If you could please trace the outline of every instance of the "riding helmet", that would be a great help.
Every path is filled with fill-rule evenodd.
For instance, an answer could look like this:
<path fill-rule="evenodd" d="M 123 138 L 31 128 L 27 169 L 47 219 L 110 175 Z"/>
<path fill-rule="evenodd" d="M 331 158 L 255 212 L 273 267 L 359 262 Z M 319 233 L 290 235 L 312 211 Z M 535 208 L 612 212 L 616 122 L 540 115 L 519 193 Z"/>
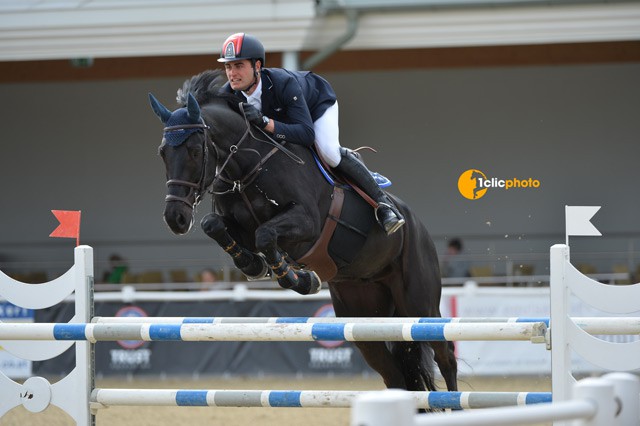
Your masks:
<path fill-rule="evenodd" d="M 263 67 L 265 66 L 265 50 L 263 44 L 253 35 L 242 33 L 237 33 L 228 37 L 223 44 L 218 62 L 227 62 L 245 59 L 251 59 L 260 60 Z"/>

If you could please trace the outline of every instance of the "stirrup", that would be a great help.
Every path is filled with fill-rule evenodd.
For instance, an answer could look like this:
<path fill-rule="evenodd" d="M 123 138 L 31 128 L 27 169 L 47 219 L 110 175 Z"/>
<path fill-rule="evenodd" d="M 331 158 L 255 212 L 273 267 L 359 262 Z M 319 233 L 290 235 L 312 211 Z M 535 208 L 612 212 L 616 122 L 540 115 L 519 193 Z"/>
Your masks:
<path fill-rule="evenodd" d="M 393 224 L 394 225 L 388 228 L 389 229 L 385 228 L 385 231 L 388 236 L 394 233 L 399 229 L 405 224 L 405 220 L 400 218 L 399 217 L 398 221 Z"/>
<path fill-rule="evenodd" d="M 387 203 L 382 202 L 377 204 L 379 205 L 374 209 L 374 214 L 378 223 L 382 226 L 385 231 L 387 235 L 391 235 L 399 229 L 406 223 L 404 219 L 395 208 L 391 205 Z M 378 211 L 381 206 L 388 207 L 397 219 L 388 229 L 386 226 L 386 224 L 381 221 L 378 215 Z"/>

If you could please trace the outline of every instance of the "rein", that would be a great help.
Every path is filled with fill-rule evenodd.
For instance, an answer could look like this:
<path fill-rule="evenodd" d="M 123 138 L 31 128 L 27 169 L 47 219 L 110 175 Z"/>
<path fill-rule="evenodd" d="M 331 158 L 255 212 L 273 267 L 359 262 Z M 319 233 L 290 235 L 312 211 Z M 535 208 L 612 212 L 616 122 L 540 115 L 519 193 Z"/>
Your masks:
<path fill-rule="evenodd" d="M 276 142 L 265 132 L 261 129 L 258 130 L 267 138 L 266 140 L 258 137 L 253 134 L 251 125 L 246 116 L 242 102 L 239 102 L 239 108 L 242 113 L 247 129 L 239 142 L 235 145 L 231 146 L 229 155 L 214 178 L 233 186 L 227 191 L 209 191 L 213 195 L 222 195 L 235 192 L 239 193 L 257 225 L 261 224 L 253 208 L 249 199 L 244 191 L 247 187 L 251 186 L 257 178 L 262 170 L 263 165 L 275 154 L 280 151 L 298 164 L 303 165 L 304 161 L 299 157 L 284 147 L 285 141 L 281 144 Z M 266 143 L 273 146 L 273 149 L 269 151 L 266 156 L 262 157 L 252 170 L 240 179 L 234 180 L 222 176 L 222 172 L 224 168 L 233 155 L 238 152 L 239 146 L 244 140 L 248 133 L 254 140 Z M 251 149 L 251 151 L 258 152 Z"/>
<path fill-rule="evenodd" d="M 272 139 L 268 134 L 261 129 L 258 130 L 266 137 L 266 140 L 258 137 L 252 132 L 252 127 L 247 118 L 241 101 L 238 107 L 242 113 L 247 129 L 238 143 L 230 147 L 230 154 L 222 165 L 214 178 L 231 185 L 231 189 L 224 191 L 209 191 L 213 194 L 218 195 L 223 195 L 232 192 L 237 192 L 242 193 L 246 187 L 250 186 L 257 177 L 262 169 L 262 167 L 278 150 L 282 152 L 298 164 L 303 165 L 304 161 L 299 157 L 283 146 L 285 142 L 281 144 Z M 222 172 L 231 157 L 239 151 L 239 147 L 246 137 L 248 133 L 254 140 L 266 143 L 275 147 L 255 165 L 252 170 L 240 179 L 234 180 L 222 176 Z M 255 152 L 259 155 L 254 149 L 246 149 Z"/>
<path fill-rule="evenodd" d="M 260 129 L 266 140 L 253 134 L 252 127 L 247 118 L 241 102 L 238 107 L 242 113 L 246 126 L 246 130 L 237 142 L 229 147 L 229 154 L 214 176 L 213 181 L 219 180 L 232 186 L 227 191 L 208 191 L 213 195 L 223 195 L 229 193 L 237 192 L 241 194 L 244 201 L 256 222 L 260 223 L 244 191 L 248 187 L 255 181 L 261 171 L 264 164 L 275 154 L 280 151 L 298 164 L 303 165 L 304 161 L 294 153 L 287 149 L 281 144 L 272 139 L 267 133 Z M 210 128 L 201 117 L 202 123 L 171 126 L 164 128 L 164 132 L 189 129 L 201 129 L 205 136 L 203 142 L 203 159 L 202 172 L 198 182 L 193 182 L 176 179 L 170 179 L 165 183 L 168 187 L 173 185 L 187 187 L 189 188 L 189 192 L 184 198 L 170 194 L 165 197 L 165 201 L 179 201 L 185 203 L 192 209 L 199 203 L 206 189 L 206 175 L 209 153 L 209 144 L 216 147 L 207 130 Z M 274 147 L 260 160 L 252 170 L 241 178 L 236 180 L 228 179 L 222 175 L 232 157 L 240 150 L 252 151 L 259 155 L 256 150 L 248 148 L 239 148 L 249 135 L 256 141 L 264 142 Z M 194 203 L 189 202 L 190 196 L 194 196 Z"/>

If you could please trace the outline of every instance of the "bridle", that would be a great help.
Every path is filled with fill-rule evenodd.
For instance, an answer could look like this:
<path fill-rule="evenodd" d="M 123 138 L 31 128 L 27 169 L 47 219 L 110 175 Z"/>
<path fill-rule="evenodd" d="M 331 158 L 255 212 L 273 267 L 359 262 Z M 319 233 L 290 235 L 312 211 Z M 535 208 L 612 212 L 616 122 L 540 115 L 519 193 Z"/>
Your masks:
<path fill-rule="evenodd" d="M 209 138 L 207 130 L 210 127 L 201 119 L 202 123 L 192 124 L 185 124 L 165 127 L 162 131 L 166 132 L 183 130 L 198 129 L 204 133 L 203 144 L 203 161 L 201 175 L 198 182 L 193 182 L 176 179 L 169 179 L 166 183 L 167 187 L 176 186 L 181 186 L 189 188 L 189 192 L 185 197 L 181 197 L 171 194 L 167 194 L 165 198 L 165 202 L 174 201 L 179 201 L 185 203 L 192 209 L 199 203 L 206 190 L 206 172 L 208 163 L 209 151 Z M 195 200 L 192 204 L 189 200 L 191 196 Z"/>
<path fill-rule="evenodd" d="M 247 128 L 237 142 L 229 147 L 229 154 L 223 163 L 217 170 L 212 182 L 217 179 L 232 186 L 229 190 L 219 192 L 209 191 L 213 195 L 221 195 L 233 192 L 241 193 L 253 216 L 256 217 L 243 190 L 253 183 L 267 160 L 279 150 L 299 164 L 305 164 L 302 159 L 284 147 L 282 143 L 275 142 L 268 134 L 259 129 L 268 140 L 256 137 L 253 133 L 241 103 L 239 107 Z M 167 187 L 174 186 L 181 186 L 189 188 L 189 193 L 184 197 L 169 194 L 165 196 L 165 201 L 179 201 L 185 203 L 192 209 L 199 204 L 207 189 L 207 170 L 210 145 L 215 150 L 215 145 L 211 139 L 208 131 L 209 127 L 201 117 L 201 123 L 170 126 L 164 128 L 163 132 L 196 129 L 198 129 L 204 133 L 203 144 L 203 159 L 201 176 L 198 182 L 193 182 L 176 179 L 169 179 L 166 183 Z M 255 140 L 271 144 L 274 148 L 258 162 L 254 168 L 240 179 L 234 180 L 226 178 L 222 174 L 231 159 L 241 148 L 240 147 L 246 139 L 250 134 Z M 260 155 L 257 150 L 248 148 L 242 148 Z M 195 200 L 192 204 L 189 200 L 190 196 Z"/>

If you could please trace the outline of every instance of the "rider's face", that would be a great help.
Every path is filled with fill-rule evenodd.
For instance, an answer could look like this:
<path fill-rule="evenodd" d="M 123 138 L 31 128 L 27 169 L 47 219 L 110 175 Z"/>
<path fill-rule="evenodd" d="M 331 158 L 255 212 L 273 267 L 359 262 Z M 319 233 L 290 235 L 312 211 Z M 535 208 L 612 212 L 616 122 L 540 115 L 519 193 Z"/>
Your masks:
<path fill-rule="evenodd" d="M 225 63 L 225 69 L 227 77 L 233 90 L 241 90 L 246 91 L 247 88 L 254 83 L 254 72 L 250 60 L 245 59 Z M 256 69 L 259 70 L 260 62 L 257 62 Z M 254 90 L 256 86 L 251 86 L 250 92 Z"/>

